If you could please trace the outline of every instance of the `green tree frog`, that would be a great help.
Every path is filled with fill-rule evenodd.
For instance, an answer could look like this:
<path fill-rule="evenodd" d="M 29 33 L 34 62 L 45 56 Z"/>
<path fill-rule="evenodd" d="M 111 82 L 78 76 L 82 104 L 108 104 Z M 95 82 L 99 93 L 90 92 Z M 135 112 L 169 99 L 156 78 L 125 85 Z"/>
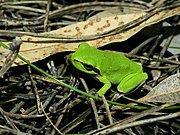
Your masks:
<path fill-rule="evenodd" d="M 91 46 L 87 43 L 81 43 L 76 51 L 76 52 L 71 55 L 70 60 L 74 67 L 83 72 L 90 74 L 96 78 L 105 85 L 97 92 L 99 96 L 103 96 L 106 92 L 111 86 L 111 83 L 116 84 L 118 84 L 117 88 L 119 92 L 123 93 L 127 93 L 129 92 L 140 84 L 148 78 L 148 77 L 147 73 L 143 72 L 143 69 L 141 63 L 135 62 L 129 59 L 122 54 L 121 54 L 99 50 Z"/>

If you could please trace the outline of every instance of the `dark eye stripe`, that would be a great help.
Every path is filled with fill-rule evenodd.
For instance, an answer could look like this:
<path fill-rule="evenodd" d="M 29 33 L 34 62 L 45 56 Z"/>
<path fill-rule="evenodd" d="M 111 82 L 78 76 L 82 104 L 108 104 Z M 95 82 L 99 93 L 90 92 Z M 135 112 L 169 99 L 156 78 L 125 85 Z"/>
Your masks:
<path fill-rule="evenodd" d="M 84 68 L 89 71 L 92 71 L 94 67 L 90 65 L 86 64 L 83 64 Z"/>
<path fill-rule="evenodd" d="M 100 71 L 96 68 L 93 67 L 93 66 L 86 64 L 82 63 L 82 64 L 86 70 L 91 71 L 93 71 L 100 75 Z"/>
<path fill-rule="evenodd" d="M 84 63 L 77 60 L 73 60 L 80 63 L 81 63 L 86 70 L 89 71 L 93 71 L 100 75 L 100 71 L 96 68 L 95 68 L 92 66 Z"/>

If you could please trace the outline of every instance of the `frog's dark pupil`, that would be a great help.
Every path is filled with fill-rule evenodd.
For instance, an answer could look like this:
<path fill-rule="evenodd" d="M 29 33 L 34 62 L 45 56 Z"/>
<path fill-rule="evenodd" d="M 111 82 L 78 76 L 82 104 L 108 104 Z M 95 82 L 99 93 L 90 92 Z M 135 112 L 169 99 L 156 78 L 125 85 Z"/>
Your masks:
<path fill-rule="evenodd" d="M 98 74 L 100 74 L 100 71 L 92 66 L 87 64 L 83 64 L 85 69 L 89 71 L 93 71 L 97 73 Z"/>
<path fill-rule="evenodd" d="M 85 69 L 89 71 L 93 70 L 93 66 L 85 64 L 83 64 Z"/>

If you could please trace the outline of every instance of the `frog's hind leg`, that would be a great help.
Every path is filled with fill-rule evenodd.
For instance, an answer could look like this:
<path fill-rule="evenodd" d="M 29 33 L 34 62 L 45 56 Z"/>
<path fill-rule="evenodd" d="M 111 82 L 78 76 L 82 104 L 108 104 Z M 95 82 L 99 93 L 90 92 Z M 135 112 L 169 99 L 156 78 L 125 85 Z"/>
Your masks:
<path fill-rule="evenodd" d="M 147 74 L 145 73 L 135 73 L 131 74 L 122 79 L 121 81 L 117 88 L 118 88 L 118 91 L 123 93 L 127 93 L 131 91 L 131 90 L 135 88 L 145 80 L 148 78 Z"/>

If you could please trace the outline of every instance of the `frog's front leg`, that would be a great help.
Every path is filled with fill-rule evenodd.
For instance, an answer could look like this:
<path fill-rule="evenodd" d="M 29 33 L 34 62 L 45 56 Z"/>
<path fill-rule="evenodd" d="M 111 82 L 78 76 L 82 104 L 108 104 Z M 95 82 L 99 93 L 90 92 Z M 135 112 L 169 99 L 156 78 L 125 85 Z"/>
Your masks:
<path fill-rule="evenodd" d="M 98 95 L 102 97 L 103 103 L 107 112 L 108 116 L 108 117 L 110 124 L 113 124 L 113 121 L 111 113 L 106 99 L 104 95 L 106 92 L 111 86 L 111 84 L 109 80 L 104 77 L 99 76 L 96 78 L 100 79 L 98 80 L 104 84 L 104 85 L 97 93 Z"/>
<path fill-rule="evenodd" d="M 96 78 L 99 78 L 97 79 L 105 85 L 97 92 L 99 96 L 103 96 L 106 92 L 107 91 L 110 89 L 111 85 L 110 81 L 104 77 L 99 76 Z"/>
<path fill-rule="evenodd" d="M 117 88 L 118 88 L 118 91 L 123 93 L 127 93 L 136 87 L 148 78 L 148 77 L 147 73 L 134 73 L 132 74 L 131 74 L 122 79 L 120 83 Z"/>

